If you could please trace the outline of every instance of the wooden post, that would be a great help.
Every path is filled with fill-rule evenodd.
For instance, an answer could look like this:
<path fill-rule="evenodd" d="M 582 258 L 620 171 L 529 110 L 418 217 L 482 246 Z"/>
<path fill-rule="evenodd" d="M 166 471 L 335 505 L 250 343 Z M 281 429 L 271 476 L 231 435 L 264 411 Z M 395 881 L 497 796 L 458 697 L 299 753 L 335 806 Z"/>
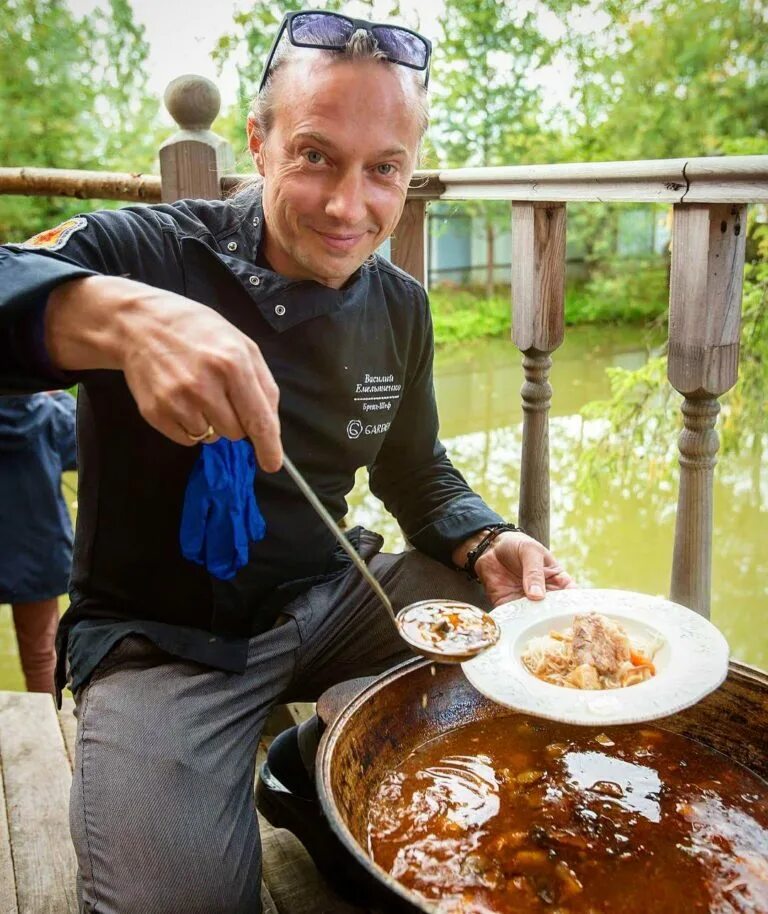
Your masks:
<path fill-rule="evenodd" d="M 426 286 L 426 246 L 425 242 L 426 234 L 426 200 L 417 198 L 407 200 L 400 221 L 391 238 L 391 258 L 393 263 Z"/>
<path fill-rule="evenodd" d="M 512 258 L 513 340 L 522 353 L 525 378 L 521 391 L 524 415 L 519 516 L 518 522 L 523 529 L 545 546 L 549 547 L 550 502 L 548 413 L 553 392 L 548 380 L 552 362 L 550 355 L 564 339 L 564 315 L 566 208 L 562 203 L 525 203 L 512 204 L 513 253 Z"/>
<path fill-rule="evenodd" d="M 717 398 L 731 388 L 737 379 L 741 304 L 746 230 L 746 206 L 742 204 L 677 204 L 674 211 L 670 297 L 668 374 L 671 385 L 685 397 L 681 407 L 685 424 L 679 438 L 680 481 L 670 598 L 708 617 L 710 612 L 713 477 L 719 443 L 715 425 L 720 406 Z"/>
<path fill-rule="evenodd" d="M 164 99 L 166 107 L 180 128 L 178 132 L 162 144 L 159 154 L 163 202 L 171 202 L 187 198 L 221 199 L 221 178 L 226 169 L 234 169 L 234 157 L 230 143 L 209 130 L 219 112 L 221 104 L 220 94 L 214 83 L 203 77 L 195 75 L 183 75 L 170 82 L 165 92 Z"/>

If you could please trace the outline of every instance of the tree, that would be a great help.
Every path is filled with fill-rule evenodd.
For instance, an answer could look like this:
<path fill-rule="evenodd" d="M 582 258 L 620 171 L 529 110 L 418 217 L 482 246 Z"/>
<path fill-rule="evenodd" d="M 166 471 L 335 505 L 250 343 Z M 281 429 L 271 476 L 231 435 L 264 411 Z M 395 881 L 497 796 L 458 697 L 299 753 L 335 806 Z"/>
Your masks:
<path fill-rule="evenodd" d="M 762 0 L 701 0 L 692 4 L 676 0 L 647 0 L 631 6 L 620 0 L 610 7 L 611 18 L 600 34 L 576 35 L 567 50 L 577 62 L 576 105 L 570 116 L 573 148 L 582 159 L 635 159 L 768 153 L 768 75 L 764 60 L 768 37 L 768 22 Z M 676 454 L 674 443 L 681 419 L 679 409 L 667 409 L 669 398 L 680 399 L 670 392 L 665 378 L 666 359 L 660 356 L 637 371 L 612 370 L 610 400 L 589 405 L 588 415 L 604 420 L 604 435 L 585 450 L 582 462 L 582 484 L 605 472 L 606 462 L 618 476 L 631 456 L 642 452 L 661 471 L 671 472 Z M 724 396 L 720 427 L 724 455 L 744 447 L 762 448 L 768 422 L 768 226 L 759 223 L 753 210 L 750 215 L 743 304 L 740 376 L 736 387 Z"/>
<path fill-rule="evenodd" d="M 768 71 L 765 67 L 768 27 L 764 0 L 626 0 L 599 5 L 608 21 L 600 21 L 600 32 L 573 34 L 565 49 L 575 68 L 574 92 L 575 106 L 569 113 L 574 149 L 586 160 L 659 158 L 724 154 L 733 139 L 750 138 L 750 145 L 743 152 L 768 153 Z"/>
<path fill-rule="evenodd" d="M 4 165 L 141 171 L 151 169 L 159 137 L 156 119 L 160 101 L 148 95 L 144 67 L 149 50 L 141 28 L 135 24 L 128 0 L 110 0 L 109 10 L 92 14 L 88 19 L 76 17 L 61 0 L 7 0 L 0 7 L 0 160 Z M 81 210 L 82 203 L 62 198 L 0 197 L 0 240 L 20 240 Z"/>
<path fill-rule="evenodd" d="M 510 165 L 541 158 L 549 138 L 542 126 L 542 93 L 535 80 L 536 71 L 551 61 L 555 46 L 541 34 L 535 13 L 519 12 L 519 8 L 502 0 L 446 0 L 443 14 L 440 18 L 441 35 L 436 44 L 432 89 L 433 141 L 442 167 Z M 486 288 L 489 295 L 493 292 L 494 243 L 498 222 L 509 219 L 508 205 L 486 205 L 473 211 L 483 213 L 486 243 Z"/>

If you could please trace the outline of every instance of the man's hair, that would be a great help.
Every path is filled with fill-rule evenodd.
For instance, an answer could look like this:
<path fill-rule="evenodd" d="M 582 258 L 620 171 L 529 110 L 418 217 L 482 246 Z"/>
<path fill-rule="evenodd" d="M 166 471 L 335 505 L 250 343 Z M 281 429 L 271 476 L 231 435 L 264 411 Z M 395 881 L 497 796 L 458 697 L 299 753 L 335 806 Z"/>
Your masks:
<path fill-rule="evenodd" d="M 419 118 L 419 136 L 421 141 L 427 129 L 429 117 L 427 97 L 423 71 L 411 71 L 406 67 L 389 61 L 386 55 L 379 47 L 375 38 L 363 29 L 358 29 L 352 35 L 343 50 L 310 49 L 313 54 L 323 54 L 329 59 L 338 61 L 375 60 L 404 71 L 406 78 L 412 78 L 415 89 L 415 104 Z M 266 138 L 274 123 L 274 94 L 275 78 L 283 68 L 303 50 L 286 41 L 278 48 L 262 91 L 253 99 L 251 110 L 262 137 Z"/>

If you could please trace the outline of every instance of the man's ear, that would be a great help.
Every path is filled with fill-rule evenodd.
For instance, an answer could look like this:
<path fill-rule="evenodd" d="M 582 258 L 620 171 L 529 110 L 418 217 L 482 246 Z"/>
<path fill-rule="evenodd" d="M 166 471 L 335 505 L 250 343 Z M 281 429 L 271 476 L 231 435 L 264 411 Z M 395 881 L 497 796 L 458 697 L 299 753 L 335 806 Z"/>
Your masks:
<path fill-rule="evenodd" d="M 264 165 L 263 148 L 264 140 L 253 113 L 249 113 L 247 120 L 247 133 L 249 150 L 255 167 L 261 176 L 264 177 Z"/>

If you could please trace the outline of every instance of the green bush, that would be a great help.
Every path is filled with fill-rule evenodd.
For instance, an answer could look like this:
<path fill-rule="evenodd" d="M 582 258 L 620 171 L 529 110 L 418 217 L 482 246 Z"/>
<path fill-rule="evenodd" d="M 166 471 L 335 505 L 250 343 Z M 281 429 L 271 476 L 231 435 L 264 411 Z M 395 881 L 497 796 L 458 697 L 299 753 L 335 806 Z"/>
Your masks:
<path fill-rule="evenodd" d="M 606 323 L 648 323 L 666 313 L 668 298 L 667 266 L 645 261 L 617 261 L 596 267 L 587 280 L 571 280 L 567 281 L 565 319 L 568 325 Z M 487 298 L 480 292 L 473 289 L 437 287 L 430 291 L 436 343 L 443 344 L 490 336 L 499 336 L 509 331 L 511 323 L 510 297 L 500 294 Z"/>

